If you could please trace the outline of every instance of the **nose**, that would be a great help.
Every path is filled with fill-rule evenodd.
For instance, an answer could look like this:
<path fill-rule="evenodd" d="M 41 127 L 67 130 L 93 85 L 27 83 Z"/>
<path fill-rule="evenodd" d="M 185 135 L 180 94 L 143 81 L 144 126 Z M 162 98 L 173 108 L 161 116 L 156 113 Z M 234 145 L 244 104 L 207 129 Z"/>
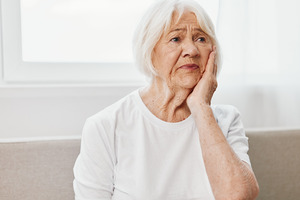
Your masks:
<path fill-rule="evenodd" d="M 195 57 L 199 56 L 199 51 L 197 47 L 194 42 L 195 41 L 189 40 L 184 42 L 183 41 L 182 52 L 182 56 L 185 57 Z"/>

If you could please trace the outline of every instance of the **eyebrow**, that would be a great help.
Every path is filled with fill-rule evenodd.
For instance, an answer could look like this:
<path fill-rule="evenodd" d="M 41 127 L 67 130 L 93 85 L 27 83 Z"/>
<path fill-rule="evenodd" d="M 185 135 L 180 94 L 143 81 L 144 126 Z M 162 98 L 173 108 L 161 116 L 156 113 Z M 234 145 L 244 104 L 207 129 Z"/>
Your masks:
<path fill-rule="evenodd" d="M 186 31 L 186 28 L 178 28 L 171 30 L 169 33 L 182 31 Z M 196 29 L 192 29 L 198 31 L 202 33 L 206 33 L 200 28 L 194 28 Z"/>

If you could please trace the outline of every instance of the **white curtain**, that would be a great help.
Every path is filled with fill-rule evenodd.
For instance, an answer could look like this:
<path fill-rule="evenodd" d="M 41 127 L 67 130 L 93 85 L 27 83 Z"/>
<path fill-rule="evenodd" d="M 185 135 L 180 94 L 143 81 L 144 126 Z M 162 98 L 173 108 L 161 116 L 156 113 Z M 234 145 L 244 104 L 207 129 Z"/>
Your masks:
<path fill-rule="evenodd" d="M 235 105 L 240 111 L 246 128 L 300 128 L 300 14 L 300 1 L 296 0 L 219 0 L 219 7 L 216 25 L 218 37 L 221 45 L 223 58 L 223 63 L 221 72 L 219 76 L 219 86 L 214 99 L 214 103 L 222 103 Z"/>

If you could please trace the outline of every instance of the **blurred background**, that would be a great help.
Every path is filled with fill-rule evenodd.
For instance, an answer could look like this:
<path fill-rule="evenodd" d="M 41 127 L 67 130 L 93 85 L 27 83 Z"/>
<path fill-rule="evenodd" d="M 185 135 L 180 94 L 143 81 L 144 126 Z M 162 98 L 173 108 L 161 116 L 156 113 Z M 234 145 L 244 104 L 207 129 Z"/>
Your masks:
<path fill-rule="evenodd" d="M 0 139 L 7 140 L 30 138 L 48 138 L 79 137 L 86 118 L 96 113 L 136 89 L 146 84 L 144 77 L 135 68 L 131 52 L 131 43 L 134 30 L 141 16 L 154 0 L 1 0 L 0 18 L 0 48 Z M 239 108 L 246 129 L 289 129 L 300 128 L 300 11 L 300 2 L 296 0 L 198 0 L 213 20 L 221 47 L 223 63 L 218 79 L 219 85 L 213 100 L 213 104 L 231 104 Z"/>

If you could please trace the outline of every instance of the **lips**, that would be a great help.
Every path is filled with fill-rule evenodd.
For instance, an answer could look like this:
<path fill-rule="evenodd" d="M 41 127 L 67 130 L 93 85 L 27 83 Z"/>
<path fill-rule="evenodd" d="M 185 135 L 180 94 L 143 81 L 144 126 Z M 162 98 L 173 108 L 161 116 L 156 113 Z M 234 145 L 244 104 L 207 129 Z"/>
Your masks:
<path fill-rule="evenodd" d="M 199 66 L 195 64 L 188 64 L 180 66 L 180 69 L 194 70 L 199 68 Z"/>

